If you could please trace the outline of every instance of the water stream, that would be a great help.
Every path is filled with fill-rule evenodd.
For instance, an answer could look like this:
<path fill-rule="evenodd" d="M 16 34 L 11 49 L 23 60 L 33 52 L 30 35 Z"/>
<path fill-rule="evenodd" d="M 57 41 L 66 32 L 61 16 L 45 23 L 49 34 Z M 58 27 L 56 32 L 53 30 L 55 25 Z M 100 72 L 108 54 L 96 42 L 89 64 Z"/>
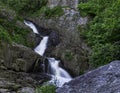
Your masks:
<path fill-rule="evenodd" d="M 43 38 L 39 44 L 34 50 L 34 51 L 42 56 L 43 56 L 44 53 L 47 47 L 48 38 L 50 37 L 46 36 L 44 37 Z"/>
<path fill-rule="evenodd" d="M 70 75 L 69 75 L 67 71 L 66 71 L 62 68 L 59 66 L 59 62 L 61 61 L 54 59 L 56 58 L 48 58 L 49 63 L 50 67 L 51 72 L 50 70 L 51 73 L 49 74 L 51 74 L 52 78 L 49 82 L 57 86 L 57 87 L 61 87 L 64 83 L 68 82 L 72 79 Z"/>
<path fill-rule="evenodd" d="M 68 72 L 59 66 L 60 61 L 55 59 L 55 58 L 46 57 L 49 63 L 49 68 L 50 72 L 49 70 L 50 73 L 49 73 L 51 76 L 52 77 L 50 81 L 48 82 L 51 83 L 57 86 L 57 87 L 61 87 L 64 83 L 68 82 L 73 79 L 71 77 L 68 73 Z M 47 47 L 47 43 L 48 43 L 49 36 L 46 36 L 42 37 L 42 39 L 39 44 L 34 50 L 35 52 L 42 56 L 43 56 Z M 28 20 L 24 20 L 24 23 L 32 29 L 34 33 L 39 34 L 39 32 L 38 32 L 36 27 L 35 24 Z"/>

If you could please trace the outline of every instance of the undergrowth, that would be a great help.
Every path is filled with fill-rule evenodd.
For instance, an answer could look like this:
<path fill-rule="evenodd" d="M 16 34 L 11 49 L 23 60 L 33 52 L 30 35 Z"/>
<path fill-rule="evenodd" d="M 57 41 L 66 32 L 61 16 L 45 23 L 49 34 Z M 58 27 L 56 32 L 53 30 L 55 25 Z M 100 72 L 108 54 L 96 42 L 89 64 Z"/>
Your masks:
<path fill-rule="evenodd" d="M 119 4 L 120 6 L 120 0 L 88 0 L 88 2 L 84 3 L 81 2 L 78 6 L 79 11 L 80 11 L 81 16 L 90 16 L 92 19 L 93 20 L 88 23 L 88 27 L 83 31 L 82 30 L 82 35 L 86 37 L 86 40 L 89 46 L 91 47 L 92 51 L 91 55 L 89 56 L 89 60 L 90 64 L 94 67 L 98 67 L 99 66 L 104 65 L 114 60 L 120 60 L 120 10 Z"/>
<path fill-rule="evenodd" d="M 43 85 L 45 86 L 37 87 L 35 93 L 55 93 L 56 87 L 53 85 Z"/>

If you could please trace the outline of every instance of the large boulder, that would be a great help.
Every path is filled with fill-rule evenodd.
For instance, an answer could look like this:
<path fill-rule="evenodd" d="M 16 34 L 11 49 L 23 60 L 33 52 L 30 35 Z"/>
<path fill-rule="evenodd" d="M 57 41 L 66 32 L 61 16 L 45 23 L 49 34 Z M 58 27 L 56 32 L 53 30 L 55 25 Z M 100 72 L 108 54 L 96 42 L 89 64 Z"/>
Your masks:
<path fill-rule="evenodd" d="M 57 89 L 56 92 L 59 93 L 119 93 L 120 91 L 120 61 L 114 61 L 109 64 L 101 67 L 100 67 L 97 69 L 89 72 L 85 74 L 74 79 L 68 83 L 67 83 L 62 87 Z"/>
<path fill-rule="evenodd" d="M 10 44 L 2 42 L 1 44 L 0 53 L 0 66 L 1 66 L 0 68 L 4 67 L 3 66 L 7 69 L 9 69 L 17 71 L 21 71 L 26 72 L 33 71 L 35 65 L 38 60 L 40 62 L 41 57 L 31 49 L 22 45 L 21 45 L 14 43 Z"/>
<path fill-rule="evenodd" d="M 29 93 L 33 93 L 35 92 L 35 88 L 39 83 L 39 85 L 51 78 L 50 77 L 44 73 L 40 73 L 39 71 L 43 72 L 43 67 L 41 66 L 42 64 L 41 57 L 31 49 L 22 45 L 21 45 L 14 43 L 9 43 L 2 41 L 0 41 L 0 93 Z"/>

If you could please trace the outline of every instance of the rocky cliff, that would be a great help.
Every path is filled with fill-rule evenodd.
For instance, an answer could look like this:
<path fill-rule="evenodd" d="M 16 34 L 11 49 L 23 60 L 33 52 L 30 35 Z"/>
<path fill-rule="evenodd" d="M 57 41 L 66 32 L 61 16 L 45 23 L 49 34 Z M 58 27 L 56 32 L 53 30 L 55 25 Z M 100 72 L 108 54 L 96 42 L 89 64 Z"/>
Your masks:
<path fill-rule="evenodd" d="M 1 47 L 0 50 L 0 91 L 1 93 L 14 92 L 18 91 L 18 93 L 22 93 L 20 91 L 31 93 L 35 93 L 33 92 L 36 85 L 41 84 L 46 80 L 50 78 L 48 76 L 41 73 L 40 72 L 43 72 L 43 68 L 41 67 L 40 69 L 40 64 L 42 64 L 42 60 L 41 57 L 32 50 L 29 48 L 22 45 L 21 45 L 14 43 L 10 44 L 5 42 L 2 42 L 0 46 Z M 39 69 L 39 73 L 38 70 L 38 68 Z M 34 72 L 36 72 L 37 70 L 37 73 Z"/>
<path fill-rule="evenodd" d="M 27 18 L 32 20 L 41 26 L 47 28 L 54 29 L 54 30 L 59 32 L 60 36 L 60 44 L 52 51 L 51 56 L 55 56 L 60 58 L 63 62 L 66 69 L 71 72 L 72 75 L 75 76 L 79 75 L 89 68 L 88 65 L 90 65 L 86 62 L 88 62 L 88 54 L 90 50 L 89 48 L 80 35 L 80 31 L 79 33 L 78 28 L 80 26 L 84 28 L 89 20 L 88 17 L 81 17 L 77 9 L 78 0 L 73 1 L 73 0 L 70 1 L 70 2 L 67 0 L 52 0 L 54 1 L 48 0 L 47 7 L 51 8 L 50 9 L 48 12 L 52 10 L 53 9 L 54 11 L 51 16 L 49 14 L 51 13 L 46 14 L 46 12 L 42 14 L 37 17 L 33 17 L 31 18 L 29 17 Z M 61 8 L 63 12 L 61 15 L 55 15 L 54 17 L 55 11 L 59 11 Z M 60 7 L 60 9 L 58 8 L 56 7 Z M 53 14 L 53 18 L 52 16 Z"/>
<path fill-rule="evenodd" d="M 46 3 L 42 1 L 40 2 L 36 1 L 31 8 L 28 4 L 28 6 L 26 9 L 25 4 L 30 3 L 26 0 L 27 1 L 19 3 L 15 2 L 14 3 L 16 4 L 13 6 L 12 5 L 12 1 L 11 4 L 8 0 L 8 2 L 2 1 L 3 2 L 14 9 L 16 11 L 12 11 L 12 13 L 9 13 L 6 8 L 1 9 L 1 14 L 6 17 L 11 21 L 16 22 L 16 24 L 25 29 L 25 27 L 21 21 L 22 20 L 15 20 L 20 17 L 18 15 L 23 16 L 26 18 L 31 20 L 40 26 L 45 28 L 55 30 L 53 31 L 59 32 L 60 38 L 60 43 L 52 52 L 50 56 L 55 56 L 59 58 L 63 61 L 65 68 L 70 71 L 73 76 L 75 76 L 79 75 L 88 69 L 88 54 L 90 50 L 87 46 L 87 45 L 84 41 L 80 35 L 80 31 L 78 31 L 78 28 L 81 27 L 85 28 L 88 21 L 88 17 L 81 17 L 77 9 L 77 6 L 79 2 L 84 2 L 84 0 L 81 1 L 77 0 L 70 0 L 72 1 L 66 0 L 48 0 L 47 3 Z M 30 34 L 26 36 L 27 38 L 27 40 L 23 40 L 26 39 L 25 37 L 21 39 L 20 36 L 21 38 L 25 34 L 19 35 L 19 34 L 12 39 L 21 43 L 28 43 L 28 45 L 36 46 L 35 45 L 35 38 L 33 34 L 34 33 L 28 33 Z M 43 8 L 40 9 L 40 11 L 36 9 L 37 13 L 29 14 L 30 11 L 29 10 L 27 14 L 26 12 L 26 10 L 30 8 L 30 10 L 32 7 L 34 11 L 35 9 L 34 5 L 35 6 L 36 6 L 39 5 Z M 17 6 L 21 8 L 17 9 L 16 10 L 15 5 L 16 5 Z M 19 14 L 19 12 L 25 12 L 22 14 L 24 15 Z M 15 32 L 16 34 L 16 31 L 13 31 L 13 36 Z M 24 13 L 25 13 L 26 13 L 25 16 Z M 30 30 L 28 29 L 26 28 L 27 30 Z M 31 42 L 31 43 L 29 42 L 30 40 Z M 18 14 L 15 13 L 17 12 Z M 13 15 L 15 16 L 10 16 Z M 22 42 L 25 41 L 27 42 Z M 22 3 L 26 3 L 24 4 Z"/>
<path fill-rule="evenodd" d="M 87 55 L 89 51 L 89 49 L 80 35 L 80 31 L 79 33 L 78 28 L 80 26 L 85 27 L 88 21 L 88 17 L 81 17 L 77 9 L 77 4 L 80 2 L 77 0 L 70 0 L 72 1 L 66 0 L 53 0 L 55 1 L 50 0 L 46 3 L 45 4 L 45 8 L 44 12 L 40 13 L 39 13 L 35 16 L 28 14 L 23 13 L 23 15 L 19 14 L 27 10 L 27 8 L 25 8 L 24 4 L 31 3 L 26 0 L 25 2 L 21 2 L 21 4 L 14 2 L 16 4 L 12 6 L 13 2 L 5 1 L 1 1 L 0 4 L 1 5 L 0 12 L 0 20 L 2 28 L 2 30 L 0 27 L 0 71 L 1 69 L 0 76 L 0 92 L 4 93 L 7 92 L 24 92 L 33 93 L 35 88 L 38 83 L 40 84 L 44 81 L 48 79 L 50 78 L 42 73 L 38 74 L 34 73 L 37 72 L 43 72 L 43 68 L 38 65 L 43 63 L 42 62 L 42 58 L 31 49 L 32 48 L 33 48 L 38 44 L 40 39 L 39 36 L 35 35 L 31 30 L 24 26 L 23 21 L 24 17 L 31 20 L 40 26 L 46 29 L 54 31 L 59 33 L 60 39 L 60 43 L 56 48 L 52 48 L 52 52 L 49 53 L 49 56 L 53 56 L 58 58 L 61 59 L 64 66 L 71 74 L 73 76 L 77 76 L 79 75 L 89 68 Z M 28 8 L 29 8 L 34 10 L 35 6 L 31 7 L 28 4 Z M 20 8 L 19 9 L 15 8 L 15 5 L 20 6 Z M 49 13 L 48 9 L 49 10 L 54 13 L 53 14 Z M 37 2 L 32 5 L 37 4 L 39 4 Z M 4 33 L 2 33 L 4 27 Z M 44 3 L 39 3 L 42 4 Z M 15 43 L 12 42 L 17 42 Z"/>
<path fill-rule="evenodd" d="M 26 92 L 30 93 L 34 93 L 37 85 L 40 85 L 50 77 L 42 73 L 44 69 L 39 65 L 43 63 L 43 59 L 37 54 L 32 50 L 39 43 L 40 39 L 39 35 L 35 35 L 31 30 L 25 26 L 23 22 L 24 18 L 31 20 L 40 26 L 45 29 L 59 33 L 60 41 L 59 45 L 55 47 L 50 47 L 50 51 L 48 48 L 46 55 L 50 57 L 56 57 L 62 61 L 62 66 L 74 77 L 80 75 L 89 70 L 91 64 L 98 66 L 105 64 L 114 59 L 119 59 L 119 51 L 120 47 L 119 36 L 119 11 L 118 13 L 119 7 L 119 0 L 116 0 L 116 3 L 106 0 L 106 4 L 101 0 L 100 2 L 93 0 L 90 1 L 90 3 L 82 3 L 79 7 L 80 12 L 78 9 L 78 3 L 82 2 L 86 2 L 88 0 L 33 0 L 36 2 L 32 2 L 32 0 L 15 1 L 1 0 L 0 3 L 0 92 L 5 93 L 16 93 L 14 92 L 22 93 Z M 88 73 L 76 78 L 70 82 L 64 85 L 63 87 L 56 90 L 57 93 L 111 93 L 109 92 L 115 93 L 119 92 L 119 61 L 115 61 L 105 66 L 99 68 L 95 70 L 88 72 Z M 81 34 L 87 27 L 91 31 L 87 31 L 87 37 L 89 44 L 93 43 L 92 47 L 92 53 L 93 59 L 89 60 L 88 57 L 89 53 L 91 53 L 91 50 L 86 43 L 83 36 Z M 87 23 L 93 18 L 92 24 L 88 27 Z M 87 15 L 83 13 L 84 10 L 89 13 Z M 111 7 L 115 8 L 111 12 Z M 105 5 L 107 7 L 104 12 Z M 88 64 L 88 60 L 92 62 Z M 108 61 L 102 61 L 106 59 Z M 109 1 L 111 5 L 108 4 Z M 86 15 L 84 17 L 81 15 Z M 109 19 L 108 17 L 113 17 Z M 114 10 L 118 12 L 114 12 Z"/>

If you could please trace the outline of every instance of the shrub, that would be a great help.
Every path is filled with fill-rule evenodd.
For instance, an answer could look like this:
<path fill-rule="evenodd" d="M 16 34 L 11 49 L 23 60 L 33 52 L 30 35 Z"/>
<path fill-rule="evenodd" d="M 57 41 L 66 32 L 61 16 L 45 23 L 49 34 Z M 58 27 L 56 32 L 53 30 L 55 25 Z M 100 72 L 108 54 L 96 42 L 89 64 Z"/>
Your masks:
<path fill-rule="evenodd" d="M 44 86 L 36 88 L 36 92 L 34 93 L 55 93 L 56 87 L 53 85 L 48 85 Z"/>
<path fill-rule="evenodd" d="M 10 43 L 11 41 L 10 35 L 8 33 L 1 25 L 0 28 L 0 43 L 2 39 L 3 40 L 6 41 Z"/>
<path fill-rule="evenodd" d="M 64 14 L 62 7 L 58 6 L 51 8 L 49 8 L 47 7 L 44 12 L 46 18 L 55 17 L 60 16 Z"/>
<path fill-rule="evenodd" d="M 22 15 L 32 13 L 38 10 L 41 10 L 39 9 L 47 4 L 47 0 L 1 0 L 3 3 L 9 7 L 10 7 L 21 15 L 22 13 Z"/>
<path fill-rule="evenodd" d="M 116 56 L 114 55 L 120 54 L 120 35 L 120 16 L 119 17 L 120 13 L 119 11 L 120 9 L 119 4 L 120 6 L 120 1 L 118 0 L 89 0 L 88 2 L 84 3 L 80 3 L 78 6 L 78 8 L 80 12 L 81 13 L 89 15 L 92 19 L 93 20 L 89 22 L 88 27 L 82 34 L 83 35 L 88 39 L 86 40 L 88 44 L 92 49 L 92 52 L 89 58 L 89 61 L 93 66 L 98 67 L 98 66 L 106 64 L 113 60 L 118 60 L 120 59 L 120 55 Z"/>
<path fill-rule="evenodd" d="M 17 43 L 22 44 L 26 46 L 30 46 L 26 39 L 27 39 L 27 36 L 29 31 L 19 27 L 16 25 L 16 21 L 15 20 L 11 21 L 9 21 L 6 17 L 2 17 L 1 16 L 0 21 L 1 25 L 0 23 L 2 29 L 1 32 L 2 36 L 3 35 L 3 33 L 7 40 L 7 36 L 11 41 L 13 41 Z M 1 38 L 2 41 L 4 38 Z"/>

